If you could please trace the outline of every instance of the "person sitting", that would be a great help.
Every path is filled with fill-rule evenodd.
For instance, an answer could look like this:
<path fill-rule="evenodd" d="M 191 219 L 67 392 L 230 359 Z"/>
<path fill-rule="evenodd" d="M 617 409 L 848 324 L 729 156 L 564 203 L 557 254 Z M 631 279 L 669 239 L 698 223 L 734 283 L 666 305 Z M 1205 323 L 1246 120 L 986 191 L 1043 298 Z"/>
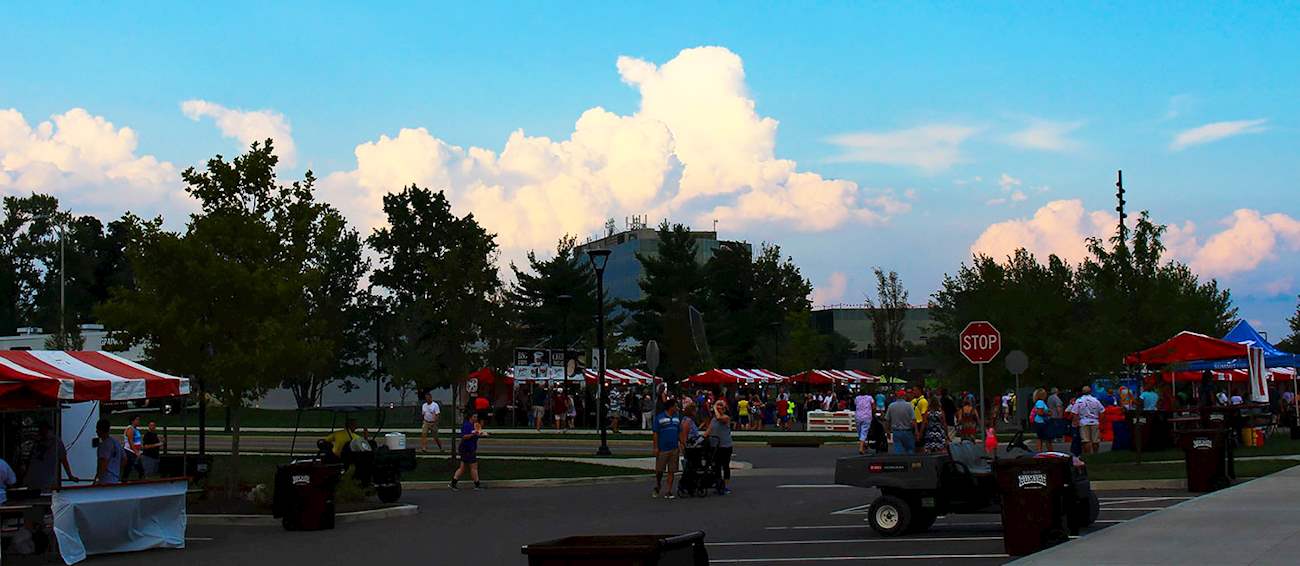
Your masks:
<path fill-rule="evenodd" d="M 355 467 L 354 476 L 359 482 L 368 480 L 373 457 L 373 453 L 364 431 L 357 432 L 357 422 L 355 418 L 349 417 L 345 420 L 344 428 L 330 433 L 323 438 L 322 442 L 327 445 L 328 449 L 321 452 L 326 462 L 337 463 L 342 463 L 346 472 L 347 467 Z"/>

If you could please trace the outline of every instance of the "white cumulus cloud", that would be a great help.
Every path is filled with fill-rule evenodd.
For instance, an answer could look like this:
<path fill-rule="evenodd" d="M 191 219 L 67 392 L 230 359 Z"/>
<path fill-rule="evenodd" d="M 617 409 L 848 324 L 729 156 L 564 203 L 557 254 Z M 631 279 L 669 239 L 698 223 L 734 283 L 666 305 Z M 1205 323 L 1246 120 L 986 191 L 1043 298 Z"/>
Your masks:
<path fill-rule="evenodd" d="M 171 163 L 160 161 L 152 155 L 137 155 L 138 138 L 130 127 L 117 127 L 102 116 L 96 116 L 81 108 L 74 108 L 32 126 L 17 109 L 0 109 L 0 194 L 18 196 L 39 192 L 56 196 L 64 206 L 78 214 L 91 213 L 111 217 L 130 209 L 143 216 L 192 210 L 187 195 L 181 190 L 178 172 Z"/>
<path fill-rule="evenodd" d="M 823 284 L 815 286 L 812 296 L 812 301 L 814 305 L 822 306 L 834 304 L 842 301 L 847 290 L 848 280 L 846 273 L 836 271 L 830 274 L 826 282 Z"/>
<path fill-rule="evenodd" d="M 1261 290 L 1273 294 L 1290 287 L 1294 281 L 1291 267 L 1300 257 L 1300 220 L 1283 213 L 1265 214 L 1253 209 L 1238 209 L 1219 223 L 1223 228 L 1202 240 L 1198 238 L 1196 225 L 1190 221 L 1170 224 L 1163 239 L 1169 258 L 1187 263 L 1198 274 L 1205 277 L 1230 278 L 1255 273 L 1247 280 L 1237 280 L 1251 287 L 1257 283 Z M 1052 201 L 1038 209 L 1032 217 L 1008 220 L 990 225 L 970 247 L 971 253 L 1003 258 L 1022 246 L 1040 257 L 1054 254 L 1075 263 L 1086 257 L 1085 237 L 1107 237 L 1113 234 L 1117 217 L 1113 213 L 1100 211 L 1087 212 L 1080 199 Z M 1270 267 L 1278 267 L 1283 273 L 1269 276 L 1267 272 Z"/>
<path fill-rule="evenodd" d="M 938 172 L 965 161 L 960 145 L 977 132 L 977 128 L 955 124 L 930 124 L 911 128 L 886 132 L 860 132 L 840 134 L 829 138 L 829 142 L 840 147 L 841 152 L 829 160 L 836 162 L 858 162 L 908 166 L 918 168 L 928 172 Z"/>
<path fill-rule="evenodd" d="M 828 230 L 848 223 L 875 224 L 908 210 L 911 203 L 887 190 L 869 190 L 849 181 L 830 179 L 798 168 L 795 162 L 775 157 L 777 121 L 758 115 L 747 88 L 741 58 L 723 47 L 685 49 L 663 65 L 631 57 L 619 57 L 616 68 L 623 82 L 637 89 L 641 98 L 640 109 L 631 115 L 620 115 L 595 106 L 579 116 L 568 139 L 556 140 L 514 131 L 499 151 L 451 144 L 423 128 L 406 128 L 355 147 L 356 169 L 329 174 L 321 183 L 326 196 L 366 228 L 382 224 L 381 196 L 411 184 L 448 191 L 454 207 L 462 212 L 473 212 L 506 250 L 548 247 L 563 233 L 583 235 L 600 230 L 606 218 L 639 214 L 708 226 L 716 219 L 728 231 L 756 225 L 777 225 L 803 231 Z"/>
<path fill-rule="evenodd" d="M 192 99 L 181 102 L 181 110 L 190 120 L 198 121 L 205 117 L 213 119 L 216 125 L 224 137 L 236 139 L 241 143 L 240 152 L 246 150 L 251 143 L 264 141 L 269 138 L 274 140 L 275 149 L 282 165 L 292 168 L 296 163 L 296 149 L 289 122 L 283 114 L 269 110 L 258 110 L 250 111 L 229 108 L 217 103 L 199 99 Z"/>
<path fill-rule="evenodd" d="M 1059 152 L 1071 150 L 1076 148 L 1081 144 L 1068 136 L 1083 126 L 1084 122 L 1080 121 L 1055 121 L 1039 119 L 1034 119 L 1024 128 L 1005 136 L 1003 141 L 1011 145 L 1026 149 Z"/>
<path fill-rule="evenodd" d="M 1170 149 L 1174 151 L 1180 151 L 1192 146 L 1209 143 L 1227 138 L 1246 134 L 1259 133 L 1266 130 L 1267 119 L 1254 119 L 1252 120 L 1222 121 L 1207 124 L 1179 132 L 1171 142 Z"/>

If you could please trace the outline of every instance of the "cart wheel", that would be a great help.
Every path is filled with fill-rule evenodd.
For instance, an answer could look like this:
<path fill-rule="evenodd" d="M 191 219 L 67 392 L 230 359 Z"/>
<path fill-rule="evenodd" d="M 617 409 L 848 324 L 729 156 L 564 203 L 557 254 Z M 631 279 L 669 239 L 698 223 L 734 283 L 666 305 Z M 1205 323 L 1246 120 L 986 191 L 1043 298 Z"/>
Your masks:
<path fill-rule="evenodd" d="M 1080 530 L 1093 524 L 1096 520 L 1099 514 L 1100 509 L 1098 497 L 1094 492 L 1089 492 L 1087 499 L 1076 500 L 1067 507 L 1066 524 L 1067 528 L 1071 534 L 1077 534 Z"/>
<path fill-rule="evenodd" d="M 695 490 L 695 497 L 703 498 L 708 496 L 708 489 L 701 487 Z"/>
<path fill-rule="evenodd" d="M 377 495 L 381 502 L 388 503 L 392 503 L 397 501 L 401 498 L 402 489 L 400 481 L 375 487 Z"/>
<path fill-rule="evenodd" d="M 868 519 L 871 527 L 878 533 L 884 536 L 898 536 L 906 533 L 912 520 L 913 511 L 910 505 L 904 500 L 893 496 L 883 495 L 876 499 L 872 504 L 869 510 Z"/>
<path fill-rule="evenodd" d="M 937 512 L 933 510 L 926 510 L 918 508 L 914 516 L 908 529 L 908 533 L 922 533 L 928 531 L 933 525 L 937 517 Z"/>

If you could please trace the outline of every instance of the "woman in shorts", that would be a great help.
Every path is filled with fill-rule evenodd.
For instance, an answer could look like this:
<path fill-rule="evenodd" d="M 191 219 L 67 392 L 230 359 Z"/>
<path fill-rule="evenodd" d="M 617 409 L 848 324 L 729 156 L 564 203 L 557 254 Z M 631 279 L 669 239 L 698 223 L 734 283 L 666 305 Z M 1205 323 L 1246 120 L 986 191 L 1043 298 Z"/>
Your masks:
<path fill-rule="evenodd" d="M 1033 404 L 1030 414 L 1033 429 L 1038 439 L 1037 448 L 1038 452 L 1052 451 L 1053 431 L 1050 425 L 1050 410 L 1046 402 L 1047 396 L 1046 389 L 1038 388 L 1033 395 Z"/>
<path fill-rule="evenodd" d="M 477 442 L 480 437 L 488 435 L 482 429 L 481 419 L 477 412 L 470 412 L 463 424 L 461 432 L 461 443 L 457 449 L 462 463 L 454 473 L 450 483 L 450 489 L 458 490 L 457 484 L 464 473 L 468 471 L 474 484 L 474 490 L 482 489 L 479 477 L 478 466 L 476 455 L 477 449 Z"/>

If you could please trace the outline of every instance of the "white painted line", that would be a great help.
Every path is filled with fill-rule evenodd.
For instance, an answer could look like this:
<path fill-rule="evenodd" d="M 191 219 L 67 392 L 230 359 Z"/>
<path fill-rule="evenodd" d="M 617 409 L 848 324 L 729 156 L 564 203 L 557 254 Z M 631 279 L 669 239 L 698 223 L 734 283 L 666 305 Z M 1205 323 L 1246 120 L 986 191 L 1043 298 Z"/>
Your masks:
<path fill-rule="evenodd" d="M 844 556 L 824 557 L 772 558 L 711 559 L 710 562 L 715 564 L 732 563 L 790 563 L 819 562 L 866 561 L 897 560 L 933 560 L 956 559 L 981 559 L 1008 558 L 1008 554 L 934 554 L 931 555 Z"/>
<path fill-rule="evenodd" d="M 870 528 L 870 526 L 866 524 L 859 524 L 855 525 L 820 525 L 788 526 L 777 526 L 765 527 L 765 530 L 809 530 L 832 529 L 849 529 Z"/>
<path fill-rule="evenodd" d="M 866 504 L 843 509 L 829 513 L 832 515 L 842 515 L 846 514 L 851 515 L 866 515 L 869 508 L 870 508 L 871 504 Z"/>
<path fill-rule="evenodd" d="M 973 536 L 971 537 L 924 537 L 900 538 L 844 539 L 791 540 L 783 541 L 745 541 L 723 542 L 706 542 L 706 546 L 737 546 L 780 545 L 825 544 L 891 543 L 908 542 L 957 542 L 1003 540 L 1001 536 Z"/>
<path fill-rule="evenodd" d="M 185 537 L 185 541 L 212 541 L 216 539 L 207 537 Z"/>
<path fill-rule="evenodd" d="M 1170 508 L 1168 507 L 1101 507 L 1101 511 L 1163 511 Z"/>
<path fill-rule="evenodd" d="M 1119 504 L 1142 503 L 1148 503 L 1160 501 L 1184 501 L 1194 499 L 1191 497 L 1134 497 L 1130 498 L 1113 498 L 1105 500 L 1099 504 L 1103 506 Z"/>
<path fill-rule="evenodd" d="M 796 489 L 819 488 L 848 488 L 853 486 L 837 484 L 786 484 L 782 485 L 778 485 L 777 488 Z"/>

